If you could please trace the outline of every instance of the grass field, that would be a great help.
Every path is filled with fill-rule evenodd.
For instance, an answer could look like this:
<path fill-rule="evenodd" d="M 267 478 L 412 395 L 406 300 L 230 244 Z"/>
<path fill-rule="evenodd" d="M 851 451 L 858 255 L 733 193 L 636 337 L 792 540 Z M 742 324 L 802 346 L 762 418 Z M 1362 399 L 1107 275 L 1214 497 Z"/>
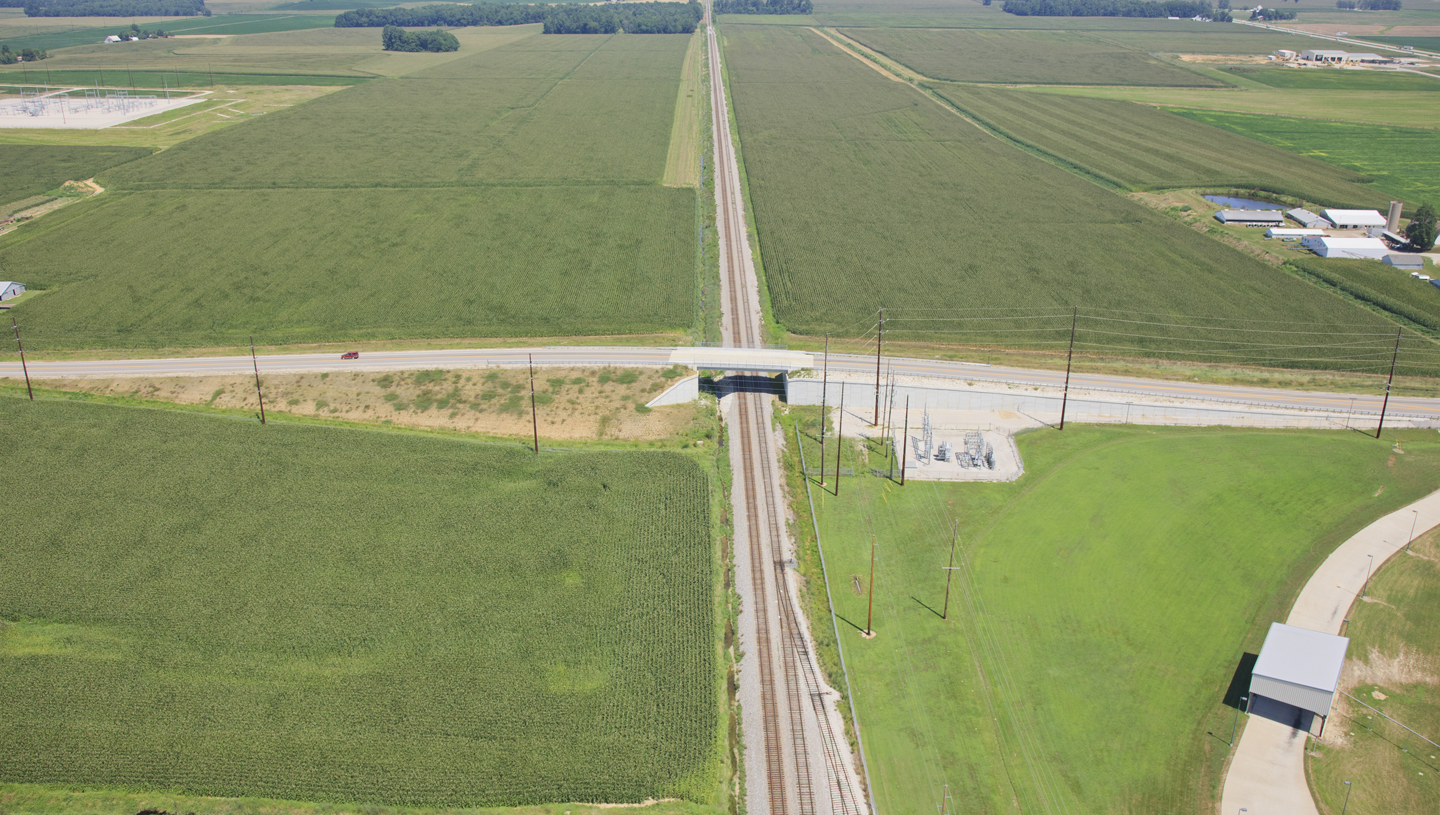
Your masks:
<path fill-rule="evenodd" d="M 129 27 L 133 20 L 148 29 L 160 28 L 168 33 L 183 34 L 213 34 L 236 35 L 331 27 L 334 22 L 334 16 L 282 14 L 257 14 L 168 19 L 124 17 L 92 27 L 52 32 L 29 34 L 22 29 L 7 26 L 0 19 L 0 41 L 14 49 L 29 48 L 52 50 L 85 45 L 98 45 L 107 37 Z M 153 45 L 148 41 L 108 46 L 113 51 L 120 49 L 135 49 Z M 183 41 L 170 40 L 167 44 L 173 47 Z M 71 18 L 51 18 L 65 21 Z"/>
<path fill-rule="evenodd" d="M 970 82 L 1217 87 L 1222 83 L 1139 52 L 1103 43 L 1079 34 L 1063 32 L 879 29 L 847 28 L 843 33 L 929 78 Z"/>
<path fill-rule="evenodd" d="M 1092 87 L 1073 88 L 1052 86 L 1027 89 L 1031 92 L 1129 100 L 1158 105 L 1276 115 L 1323 120 L 1429 128 L 1440 120 L 1440 95 L 1423 92 L 1306 90 L 1281 90 Z"/>
<path fill-rule="evenodd" d="M 1440 473 L 1440 441 L 1416 432 L 1390 467 L 1391 445 L 1351 432 L 1283 432 L 1071 426 L 1063 432 L 1041 430 L 1017 438 L 1027 473 L 1015 484 L 963 485 L 911 481 L 905 488 L 875 477 L 844 479 L 840 499 L 815 491 L 828 572 L 879 811 L 923 815 L 936 808 L 945 785 L 964 811 L 1197 812 L 1213 810 L 1233 712 L 1222 700 L 1243 652 L 1255 653 L 1271 620 L 1282 619 L 1300 586 L 1332 548 L 1373 519 L 1431 491 Z M 951 528 L 958 521 L 960 546 L 947 620 L 941 620 Z M 871 533 L 877 536 L 873 641 L 864 639 Z M 798 491 L 801 518 L 808 514 L 803 487 Z M 807 541 L 802 554 L 815 569 L 814 554 Z"/>
<path fill-rule="evenodd" d="M 6 715 L 0 722 L 0 780 L 70 786 L 431 806 L 583 801 L 622 802 L 678 796 L 706 801 L 718 780 L 717 669 L 707 475 L 693 462 L 673 453 L 582 453 L 536 456 L 522 449 L 391 433 L 246 421 L 179 413 L 61 402 L 30 403 L 12 396 L 0 400 L 11 518 L 0 562 L 0 669 L 6 680 Z"/>
<path fill-rule="evenodd" d="M 1436 640 L 1440 627 L 1440 571 L 1435 567 L 1440 558 L 1440 536 L 1433 532 L 1419 537 L 1411 546 L 1412 555 L 1398 554 L 1372 576 L 1366 593 L 1372 600 L 1355 604 L 1345 633 L 1350 639 L 1347 666 L 1340 687 L 1374 708 L 1433 740 L 1440 729 L 1440 640 Z M 1346 779 L 1352 781 L 1352 796 L 1345 811 L 1363 815 L 1440 811 L 1440 751 L 1354 701 L 1340 697 L 1323 741 L 1308 758 L 1308 774 L 1325 812 L 1336 813 L 1343 804 Z"/>
<path fill-rule="evenodd" d="M 1405 37 L 1371 36 L 1365 35 L 1358 38 L 1365 40 L 1393 46 L 1403 46 L 1408 45 L 1418 49 L 1436 52 L 1440 52 L 1440 37 Z"/>
<path fill-rule="evenodd" d="M 79 147 L 36 145 L 0 145 L 0 204 L 9 203 L 23 198 L 57 189 L 66 181 L 88 179 L 102 170 L 149 155 L 152 151 L 142 148 L 104 147 Z"/>
<path fill-rule="evenodd" d="M 698 186 L 700 178 L 701 146 L 701 107 L 704 103 L 702 89 L 704 34 L 698 30 L 691 40 L 685 56 L 674 114 L 663 182 L 668 186 Z"/>
<path fill-rule="evenodd" d="M 275 108 L 259 119 L 180 143 L 128 170 L 104 174 L 105 197 L 25 226 L 0 241 L 0 263 L 37 270 L 26 282 L 54 288 L 19 309 L 39 332 L 52 331 L 57 347 L 229 344 L 255 330 L 272 342 L 287 341 L 681 332 L 694 321 L 696 190 L 662 187 L 688 36 L 615 37 L 535 35 L 397 79 L 378 80 L 295 107 Z M 34 264 L 61 251 L 68 262 Z M 126 250 L 104 249 L 102 241 L 118 241 Z"/>
<path fill-rule="evenodd" d="M 1267 55 L 1278 49 L 1303 50 L 1317 47 L 1315 39 L 1298 35 L 1277 33 L 1245 26 L 1232 25 L 1216 27 L 1207 26 L 1200 30 L 1163 31 L 1086 31 L 1087 37 L 1129 49 L 1155 53 L 1249 55 Z"/>
<path fill-rule="evenodd" d="M 1431 78 L 1411 73 L 1386 73 L 1370 71 L 1331 69 L 1291 69 L 1245 66 L 1224 69 L 1247 79 L 1273 87 L 1286 89 L 1440 92 L 1440 78 Z"/>
<path fill-rule="evenodd" d="M 1362 184 L 1363 175 L 1274 147 L 1150 107 L 1125 101 L 1045 95 L 959 84 L 936 84 L 934 90 L 966 114 L 1019 141 L 1075 165 L 1118 186 L 1134 190 L 1212 185 L 1265 189 L 1339 207 L 1382 208 L 1390 201 L 1388 194 Z"/>
<path fill-rule="evenodd" d="M 1175 109 L 1175 114 L 1370 176 L 1378 190 L 1401 198 L 1413 206 L 1427 201 L 1440 204 L 1440 129 L 1403 128 L 1390 126 L 1321 121 L 1272 116 Z"/>
<path fill-rule="evenodd" d="M 968 309 L 999 306 L 1069 312 L 1071 305 L 1166 313 L 1303 321 L 1315 326 L 1344 323 L 1383 326 L 1377 317 L 993 137 L 903 83 L 893 82 L 812 33 L 778 25 L 726 28 L 732 91 L 769 289 L 777 318 L 788 330 L 812 335 L 827 331 L 863 333 L 879 306 L 887 308 L 887 339 L 919 339 L 928 322 L 903 323 L 902 317 L 933 317 L 935 308 Z M 992 341 L 1014 327 L 997 322 L 945 335 L 951 341 Z M 1117 344 L 1147 340 L 1115 337 Z"/>

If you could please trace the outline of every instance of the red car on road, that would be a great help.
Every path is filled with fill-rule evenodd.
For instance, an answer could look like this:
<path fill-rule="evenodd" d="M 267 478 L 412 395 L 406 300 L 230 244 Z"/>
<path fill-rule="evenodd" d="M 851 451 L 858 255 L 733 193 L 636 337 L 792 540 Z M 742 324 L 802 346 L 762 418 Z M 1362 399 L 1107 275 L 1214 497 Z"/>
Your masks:
<path fill-rule="evenodd" d="M 347 360 L 352 359 L 358 359 L 359 355 L 359 351 L 350 351 L 352 352 L 347 352 L 342 355 L 341 359 Z"/>

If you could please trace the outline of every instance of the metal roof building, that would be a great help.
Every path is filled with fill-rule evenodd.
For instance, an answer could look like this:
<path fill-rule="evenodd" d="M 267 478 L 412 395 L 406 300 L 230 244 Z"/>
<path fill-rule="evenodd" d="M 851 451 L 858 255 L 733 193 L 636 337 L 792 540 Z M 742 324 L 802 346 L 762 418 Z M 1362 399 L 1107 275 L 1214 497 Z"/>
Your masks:
<path fill-rule="evenodd" d="M 1319 228 L 1291 228 L 1273 227 L 1266 230 L 1265 237 L 1270 238 L 1298 238 L 1324 236 L 1324 230 Z"/>
<path fill-rule="evenodd" d="M 1297 208 L 1286 211 L 1286 215 L 1306 228 L 1319 229 L 1327 228 L 1332 225 L 1321 216 L 1302 208 Z"/>
<path fill-rule="evenodd" d="M 1377 211 L 1373 210 L 1354 210 L 1326 209 L 1323 214 L 1336 228 L 1349 229 L 1358 229 L 1370 227 L 1386 227 L 1388 220 Z"/>
<path fill-rule="evenodd" d="M 1301 245 L 1322 257 L 1382 260 L 1391 250 L 1378 238 L 1342 238 L 1321 236 L 1302 238 Z"/>
<path fill-rule="evenodd" d="M 9 281 L 0 281 L 0 301 L 4 301 L 16 297 L 25 292 L 25 286 L 17 282 Z"/>
<path fill-rule="evenodd" d="M 1254 704 L 1254 697 L 1258 694 L 1322 716 L 1321 736 L 1332 705 L 1349 642 L 1347 638 L 1278 623 L 1272 623 L 1252 672 L 1247 709 Z"/>
<path fill-rule="evenodd" d="M 1222 210 L 1215 213 L 1215 218 L 1225 224 L 1236 224 L 1272 226 L 1283 225 L 1284 217 L 1282 213 L 1276 210 Z"/>
<path fill-rule="evenodd" d="M 1407 271 L 1422 271 L 1424 268 L 1424 260 L 1422 256 L 1411 254 L 1388 254 L 1384 257 L 1382 262 L 1395 268 Z"/>
<path fill-rule="evenodd" d="M 1301 59 L 1314 61 L 1331 62 L 1343 62 L 1348 55 L 1348 52 L 1341 50 L 1313 49 L 1308 49 L 1301 52 Z"/>

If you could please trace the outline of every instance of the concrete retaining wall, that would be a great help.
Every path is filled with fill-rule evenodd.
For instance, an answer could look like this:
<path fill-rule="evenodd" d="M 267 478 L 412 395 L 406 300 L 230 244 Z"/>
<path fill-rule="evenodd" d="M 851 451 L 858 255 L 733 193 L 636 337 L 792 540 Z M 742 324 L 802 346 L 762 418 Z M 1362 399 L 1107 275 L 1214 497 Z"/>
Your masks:
<path fill-rule="evenodd" d="M 667 405 L 680 404 L 693 401 L 699 398 L 699 375 L 693 375 L 677 381 L 645 405 L 650 408 Z"/>

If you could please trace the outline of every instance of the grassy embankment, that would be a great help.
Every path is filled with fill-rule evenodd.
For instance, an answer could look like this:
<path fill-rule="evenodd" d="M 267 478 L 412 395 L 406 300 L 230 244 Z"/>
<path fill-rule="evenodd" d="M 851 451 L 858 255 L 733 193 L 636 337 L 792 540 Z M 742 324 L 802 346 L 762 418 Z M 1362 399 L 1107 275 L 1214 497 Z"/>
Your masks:
<path fill-rule="evenodd" d="M 687 36 L 535 36 L 398 79 L 374 82 L 177 145 L 126 170 L 102 174 L 108 194 L 21 228 L 0 243 L 0 261 L 48 271 L 29 282 L 52 290 L 22 307 L 38 334 L 52 330 L 52 347 L 80 347 L 235 344 L 253 331 L 266 343 L 414 338 L 547 336 L 680 332 L 695 320 L 695 190 L 662 187 Z M 63 267 L 32 260 L 61 250 L 68 258 Z"/>
<path fill-rule="evenodd" d="M 1417 537 L 1409 555 L 1398 553 L 1371 577 L 1366 594 L 1371 600 L 1354 605 L 1345 634 L 1351 639 L 1341 687 L 1370 708 L 1340 696 L 1324 740 L 1307 759 L 1307 771 L 1322 813 L 1333 815 L 1343 806 L 1344 782 L 1350 780 L 1353 788 L 1347 811 L 1363 815 L 1440 811 L 1440 750 L 1377 714 L 1377 710 L 1433 741 L 1440 741 L 1440 608 L 1440 531 Z"/>
<path fill-rule="evenodd" d="M 1234 711 L 1224 699 L 1241 654 L 1256 651 L 1271 620 L 1282 619 L 1299 589 L 1328 551 L 1371 520 L 1431 491 L 1440 473 L 1440 446 L 1431 434 L 1407 433 L 1406 454 L 1390 464 L 1390 445 L 1352 432 L 1317 433 L 1075 426 L 1019 436 L 1026 474 L 1013 484 L 894 483 L 872 477 L 844 478 L 839 499 L 813 486 L 830 583 L 880 810 L 921 815 L 936 807 L 945 784 L 967 811 L 996 812 L 1014 808 L 1117 812 L 1203 811 L 1214 807 Z M 820 582 L 803 488 L 791 487 L 799 502 L 803 567 Z M 959 523 L 960 546 L 947 617 L 941 620 L 952 523 Z M 871 533 L 877 536 L 873 641 L 865 638 Z M 819 587 L 811 595 L 813 614 L 829 616 Z"/>
<path fill-rule="evenodd" d="M 53 401 L 0 397 L 8 493 L 14 511 L 0 565 L 0 674 L 7 676 L 0 767 L 6 809 L 52 811 L 64 802 L 114 812 L 137 801 L 175 802 L 183 810 L 231 811 L 264 802 L 196 801 L 188 796 L 258 796 L 337 803 L 443 807 L 568 801 L 623 802 L 678 796 L 709 804 L 719 783 L 720 675 L 713 596 L 715 582 L 706 472 L 678 453 L 588 452 L 537 457 L 518 448 L 399 434 Z M 282 802 L 281 809 L 327 810 Z"/>

